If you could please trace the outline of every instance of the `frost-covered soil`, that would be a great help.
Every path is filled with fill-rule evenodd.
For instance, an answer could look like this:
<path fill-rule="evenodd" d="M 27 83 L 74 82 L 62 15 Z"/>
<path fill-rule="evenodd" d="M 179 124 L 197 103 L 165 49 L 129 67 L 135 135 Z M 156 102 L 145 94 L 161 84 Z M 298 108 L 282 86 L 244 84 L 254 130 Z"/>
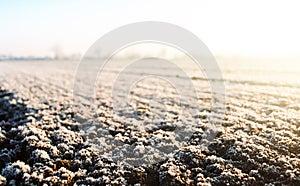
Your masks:
<path fill-rule="evenodd" d="M 226 90 L 226 112 L 224 117 L 219 119 L 220 125 L 218 135 L 204 148 L 200 145 L 203 132 L 208 128 L 209 123 L 208 116 L 211 111 L 209 88 L 202 78 L 192 78 L 200 84 L 199 116 L 199 130 L 192 135 L 187 144 L 170 157 L 154 164 L 136 166 L 120 165 L 107 158 L 82 135 L 78 121 L 83 115 L 88 113 L 77 112 L 72 101 L 72 89 L 77 62 L 0 62 L 0 68 L 0 167 L 0 185 L 60 185 L 64 184 L 75 185 L 132 185 L 136 184 L 147 185 L 294 185 L 300 185 L 300 85 L 293 82 L 289 83 L 266 82 L 253 76 L 251 81 L 234 71 L 224 71 Z M 109 97 L 109 86 L 102 81 L 102 85 L 97 88 L 98 119 L 108 128 L 109 133 L 104 134 L 104 138 L 113 138 L 128 144 L 135 144 L 146 147 L 152 135 L 167 135 L 171 132 L 169 124 L 165 126 L 161 123 L 151 123 L 159 127 L 154 130 L 149 130 L 145 133 L 136 132 L 129 121 L 125 119 L 118 121 L 111 119 L 111 101 Z M 138 115 L 151 116 L 149 109 L 141 97 L 146 93 L 153 92 L 153 84 L 146 83 L 133 92 L 133 96 L 140 105 L 138 109 Z M 166 119 L 170 123 L 176 118 L 177 112 L 175 106 Z M 91 131 L 88 135 L 92 138 L 99 138 L 99 131 L 95 132 Z M 175 92 L 164 90 L 170 97 Z"/>

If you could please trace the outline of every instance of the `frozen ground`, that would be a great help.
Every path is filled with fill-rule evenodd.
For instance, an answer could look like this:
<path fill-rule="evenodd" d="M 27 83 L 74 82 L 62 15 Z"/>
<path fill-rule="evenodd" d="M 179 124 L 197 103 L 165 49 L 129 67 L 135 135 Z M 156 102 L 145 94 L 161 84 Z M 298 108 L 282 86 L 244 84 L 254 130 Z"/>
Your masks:
<path fill-rule="evenodd" d="M 211 97 L 208 84 L 202 76 L 196 73 L 192 76 L 199 92 L 199 126 L 186 145 L 176 152 L 173 156 L 151 165 L 131 166 L 123 164 L 119 165 L 115 162 L 105 158 L 101 149 L 95 148 L 89 139 L 83 137 L 80 131 L 81 127 L 77 121 L 90 114 L 88 110 L 77 110 L 72 102 L 74 78 L 77 62 L 35 62 L 0 62 L 0 148 L 0 185 L 41 185 L 45 183 L 49 185 L 73 184 L 80 185 L 99 185 L 103 184 L 120 185 L 133 185 L 139 183 L 143 185 L 247 185 L 300 185 L 300 94 L 299 67 L 282 63 L 260 63 L 254 64 L 250 62 L 220 62 L 226 86 L 226 112 L 225 117 L 219 119 L 220 126 L 218 136 L 211 141 L 207 148 L 201 148 L 200 144 L 202 134 L 207 128 L 209 124 L 208 116 L 212 111 L 210 107 Z M 176 105 L 172 104 L 168 105 L 172 111 L 168 113 L 164 120 L 150 123 L 154 128 L 145 132 L 137 131 L 132 120 L 126 120 L 126 116 L 118 120 L 111 119 L 111 107 L 112 101 L 110 95 L 111 86 L 110 79 L 117 72 L 111 68 L 104 72 L 96 86 L 97 110 L 97 118 L 107 129 L 108 133 L 97 130 L 91 130 L 88 134 L 91 139 L 99 139 L 99 132 L 106 139 L 113 139 L 128 144 L 139 146 L 139 149 L 147 149 L 152 139 L 172 135 L 172 126 L 168 125 L 175 121 L 178 114 Z M 132 93 L 132 99 L 136 102 L 138 119 L 141 120 L 160 113 L 159 106 L 151 110 L 146 99 L 150 99 L 160 94 L 164 94 L 177 100 L 176 95 L 172 88 L 160 82 L 146 81 L 140 83 Z M 176 77 L 170 69 L 166 74 Z"/>

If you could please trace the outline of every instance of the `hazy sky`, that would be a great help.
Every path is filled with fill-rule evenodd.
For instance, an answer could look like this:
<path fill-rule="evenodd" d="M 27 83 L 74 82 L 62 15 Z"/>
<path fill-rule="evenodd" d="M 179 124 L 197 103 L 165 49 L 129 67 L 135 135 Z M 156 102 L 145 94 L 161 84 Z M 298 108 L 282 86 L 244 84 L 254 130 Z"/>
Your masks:
<path fill-rule="evenodd" d="M 66 54 L 77 53 L 84 54 L 90 45 L 103 35 L 113 29 L 126 24 L 141 21 L 162 21 L 172 23 L 185 28 L 197 35 L 215 54 L 240 55 L 248 55 L 287 56 L 300 54 L 300 30 L 299 21 L 300 17 L 299 4 L 295 1 L 249 1 L 245 4 L 245 1 L 189 1 L 159 0 L 143 1 L 139 0 L 81 1 L 37 1 L 32 1 L 1 0 L 0 5 L 0 54 L 25 55 L 51 55 L 53 46 L 60 46 Z"/>

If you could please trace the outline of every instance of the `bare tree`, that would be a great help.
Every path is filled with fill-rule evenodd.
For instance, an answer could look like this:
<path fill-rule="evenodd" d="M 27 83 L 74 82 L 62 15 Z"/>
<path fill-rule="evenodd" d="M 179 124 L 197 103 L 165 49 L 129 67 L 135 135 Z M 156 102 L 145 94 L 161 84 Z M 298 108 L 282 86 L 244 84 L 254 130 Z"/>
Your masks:
<path fill-rule="evenodd" d="M 55 61 L 56 60 L 58 60 L 64 58 L 63 50 L 61 46 L 60 45 L 56 45 L 52 47 L 51 50 L 53 53 Z"/>

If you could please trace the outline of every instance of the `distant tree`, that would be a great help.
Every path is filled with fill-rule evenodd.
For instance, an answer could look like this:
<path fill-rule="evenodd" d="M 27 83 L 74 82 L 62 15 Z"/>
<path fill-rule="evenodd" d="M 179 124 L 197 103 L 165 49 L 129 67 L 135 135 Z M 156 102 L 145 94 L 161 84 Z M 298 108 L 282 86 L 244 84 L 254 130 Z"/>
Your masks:
<path fill-rule="evenodd" d="M 56 60 L 63 59 L 64 57 L 63 50 L 61 46 L 60 45 L 56 45 L 51 48 L 51 49 L 53 53 L 55 61 Z"/>

